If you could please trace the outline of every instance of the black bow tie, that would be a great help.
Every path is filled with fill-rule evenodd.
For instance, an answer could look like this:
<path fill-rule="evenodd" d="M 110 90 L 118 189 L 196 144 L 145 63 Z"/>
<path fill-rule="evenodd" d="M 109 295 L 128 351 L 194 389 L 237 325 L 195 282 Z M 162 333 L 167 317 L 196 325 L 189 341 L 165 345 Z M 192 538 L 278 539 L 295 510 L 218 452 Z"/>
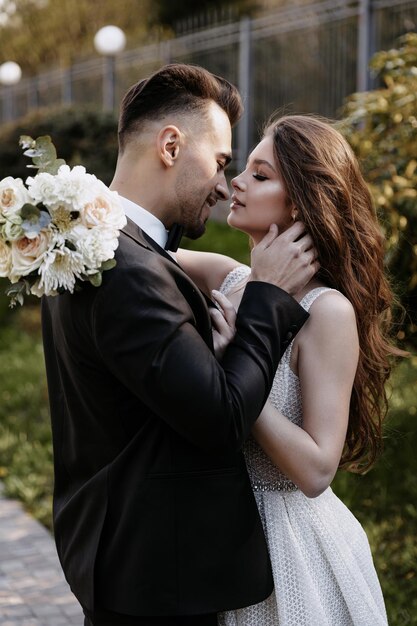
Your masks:
<path fill-rule="evenodd" d="M 169 251 L 176 252 L 179 246 L 183 233 L 183 226 L 175 223 L 171 228 L 169 232 L 167 241 L 165 246 L 165 250 Z"/>

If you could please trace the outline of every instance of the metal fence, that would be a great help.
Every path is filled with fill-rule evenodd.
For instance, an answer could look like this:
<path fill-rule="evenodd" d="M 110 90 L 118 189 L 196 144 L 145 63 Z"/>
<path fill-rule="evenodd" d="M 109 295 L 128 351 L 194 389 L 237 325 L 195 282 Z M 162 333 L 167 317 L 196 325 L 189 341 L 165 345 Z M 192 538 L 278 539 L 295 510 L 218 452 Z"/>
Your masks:
<path fill-rule="evenodd" d="M 368 60 L 376 50 L 393 47 L 399 35 L 417 28 L 417 0 L 324 0 L 307 4 L 279 8 L 255 19 L 245 19 L 195 31 L 172 39 L 121 53 L 117 58 L 97 58 L 73 65 L 67 71 L 57 70 L 22 80 L 18 85 L 0 89 L 0 124 L 20 117 L 39 107 L 71 104 L 109 107 L 118 102 L 129 86 L 163 64 L 174 61 L 197 63 L 237 84 L 245 100 L 246 112 L 237 132 L 237 166 L 242 166 L 249 148 L 256 140 L 261 124 L 276 109 L 294 112 L 313 112 L 336 118 L 345 97 L 351 93 L 369 88 L 372 80 L 367 71 Z"/>

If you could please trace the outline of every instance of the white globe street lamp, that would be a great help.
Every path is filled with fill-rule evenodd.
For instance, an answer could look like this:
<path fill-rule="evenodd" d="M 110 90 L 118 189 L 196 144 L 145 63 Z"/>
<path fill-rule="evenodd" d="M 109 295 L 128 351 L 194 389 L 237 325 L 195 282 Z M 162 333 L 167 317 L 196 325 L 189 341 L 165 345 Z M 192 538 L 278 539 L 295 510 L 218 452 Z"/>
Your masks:
<path fill-rule="evenodd" d="M 0 84 L 5 87 L 3 101 L 3 120 L 7 122 L 13 120 L 13 92 L 12 88 L 20 81 L 22 74 L 20 66 L 11 60 L 0 65 Z"/>
<path fill-rule="evenodd" d="M 3 63 L 0 67 L 0 83 L 7 86 L 16 84 L 21 80 L 22 72 L 20 66 L 16 63 L 12 61 Z"/>
<path fill-rule="evenodd" d="M 100 29 L 96 34 L 94 38 L 94 45 L 98 53 L 105 57 L 105 62 L 103 80 L 103 108 L 106 110 L 114 110 L 115 102 L 115 58 L 118 53 L 122 52 L 126 44 L 126 38 L 124 33 L 118 26 L 109 25 Z"/>
<path fill-rule="evenodd" d="M 102 28 L 97 32 L 94 38 L 94 44 L 97 51 L 101 54 L 107 56 L 114 56 L 119 53 L 125 48 L 126 42 L 126 38 L 124 32 L 117 26 L 110 25 Z"/>

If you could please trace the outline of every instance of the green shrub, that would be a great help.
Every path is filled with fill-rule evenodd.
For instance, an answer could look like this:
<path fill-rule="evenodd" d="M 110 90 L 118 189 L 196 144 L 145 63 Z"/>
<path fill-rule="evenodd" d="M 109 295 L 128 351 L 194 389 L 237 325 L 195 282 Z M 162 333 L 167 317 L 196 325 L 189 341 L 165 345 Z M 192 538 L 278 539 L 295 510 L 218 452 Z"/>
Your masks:
<path fill-rule="evenodd" d="M 417 346 L 417 156 L 417 33 L 410 33 L 401 39 L 399 48 L 377 53 L 371 61 L 370 67 L 383 86 L 368 92 L 353 94 L 346 102 L 340 128 L 352 146 L 361 163 L 365 178 L 369 184 L 386 235 L 387 247 L 387 264 L 398 294 L 408 314 L 400 339 L 406 334 L 407 341 L 413 346 Z"/>
<path fill-rule="evenodd" d="M 0 335 L 0 477 L 4 480 L 6 495 L 19 498 L 34 516 L 51 528 L 51 507 L 53 475 L 51 435 L 43 354 L 39 328 L 39 307 L 29 307 L 15 312 L 14 325 L 3 326 Z"/>
<path fill-rule="evenodd" d="M 44 135 L 50 135 L 57 149 L 58 157 L 65 159 L 70 166 L 81 164 L 86 167 L 88 173 L 94 174 L 106 184 L 111 182 L 117 158 L 117 120 L 113 114 L 90 108 L 70 107 L 61 107 L 54 109 L 40 109 L 29 114 L 15 123 L 4 126 L 0 129 L 0 179 L 8 176 L 19 177 L 24 180 L 34 172 L 26 167 L 31 160 L 24 156 L 18 144 L 20 135 L 29 135 L 35 138 Z"/>
<path fill-rule="evenodd" d="M 367 532 L 372 549 L 375 563 L 383 589 L 390 625 L 417 625 L 417 487 L 416 479 L 417 471 L 417 456 L 415 452 L 417 445 L 417 400 L 415 392 L 415 382 L 417 378 L 417 359 L 405 359 L 394 373 L 391 385 L 390 411 L 386 421 L 385 434 L 385 451 L 377 464 L 366 476 L 359 476 L 342 472 L 338 473 L 333 484 L 333 489 L 358 518 Z"/>

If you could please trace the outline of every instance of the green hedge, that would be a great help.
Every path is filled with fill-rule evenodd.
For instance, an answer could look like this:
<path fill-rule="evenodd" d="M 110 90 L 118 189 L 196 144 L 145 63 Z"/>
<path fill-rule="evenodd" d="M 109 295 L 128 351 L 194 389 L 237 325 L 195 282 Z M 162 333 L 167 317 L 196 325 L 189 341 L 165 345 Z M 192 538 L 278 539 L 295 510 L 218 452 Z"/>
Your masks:
<path fill-rule="evenodd" d="M 29 135 L 35 138 L 44 135 L 50 135 L 57 149 L 58 156 L 66 160 L 70 166 L 80 164 L 84 165 L 89 173 L 94 174 L 106 184 L 111 182 L 117 158 L 117 121 L 114 115 L 89 108 L 41 109 L 28 115 L 17 122 L 0 128 L 0 179 L 8 176 L 19 177 L 25 180 L 27 176 L 32 175 L 34 171 L 26 167 L 31 161 L 23 155 L 18 143 L 20 135 Z"/>

